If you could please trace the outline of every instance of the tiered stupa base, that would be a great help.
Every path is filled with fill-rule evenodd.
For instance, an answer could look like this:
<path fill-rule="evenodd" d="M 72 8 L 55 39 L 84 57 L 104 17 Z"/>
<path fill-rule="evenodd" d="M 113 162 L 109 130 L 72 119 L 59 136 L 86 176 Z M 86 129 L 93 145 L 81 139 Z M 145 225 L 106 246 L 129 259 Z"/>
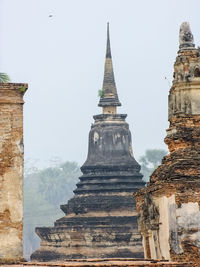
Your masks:
<path fill-rule="evenodd" d="M 76 193 L 75 197 L 70 200 L 67 205 L 62 205 L 61 208 L 67 215 L 55 222 L 54 227 L 47 227 L 37 228 L 36 231 L 42 240 L 40 249 L 32 254 L 31 259 L 39 261 L 53 261 L 80 258 L 137 258 L 143 258 L 143 251 L 141 239 L 141 235 L 138 233 L 136 205 L 132 195 L 135 190 L 129 186 L 129 188 L 123 189 L 126 183 L 130 183 L 131 177 L 125 178 L 120 177 L 120 179 L 116 178 L 107 178 L 107 188 L 98 192 L 87 190 L 83 192 Z M 144 183 L 139 179 L 135 182 L 135 186 L 142 188 Z M 122 183 L 121 189 L 111 189 Z M 117 181 L 115 186 L 113 180 Z"/>
<path fill-rule="evenodd" d="M 54 228 L 43 229 L 43 241 L 40 249 L 35 252 L 31 257 L 32 260 L 43 261 L 52 261 L 82 258 L 135 258 L 143 258 L 143 255 L 141 243 L 141 237 L 135 230 L 137 227 L 137 218 L 128 216 L 124 217 L 123 216 L 119 217 L 109 216 L 111 217 L 101 217 L 79 218 L 77 219 L 78 221 L 72 219 L 67 222 L 65 226 L 57 226 Z M 80 223 L 79 227 L 77 226 L 78 222 Z M 47 239 L 44 236 L 46 235 Z"/>

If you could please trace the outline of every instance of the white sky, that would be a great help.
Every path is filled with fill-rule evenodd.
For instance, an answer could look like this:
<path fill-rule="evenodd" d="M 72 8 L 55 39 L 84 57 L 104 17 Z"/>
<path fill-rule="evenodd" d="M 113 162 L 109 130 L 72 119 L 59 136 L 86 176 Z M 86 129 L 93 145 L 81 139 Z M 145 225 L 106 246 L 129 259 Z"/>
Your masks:
<path fill-rule="evenodd" d="M 110 22 L 111 47 L 115 76 L 119 97 L 123 107 L 118 109 L 118 113 L 128 113 L 127 119 L 132 133 L 133 149 L 136 160 L 149 148 L 166 148 L 163 141 L 168 126 L 167 115 L 167 105 L 169 86 L 165 76 L 172 82 L 173 65 L 178 48 L 178 34 L 180 24 L 184 21 L 189 21 L 193 32 L 196 45 L 200 45 L 200 0 L 192 0 L 93 0 L 0 0 L 0 72 L 5 72 L 10 75 L 12 82 L 28 82 L 29 88 L 25 95 L 24 118 L 25 159 L 39 159 L 43 166 L 49 158 L 59 157 L 63 160 L 77 161 L 81 165 L 86 159 L 90 126 L 93 121 L 92 115 L 101 113 L 101 108 L 97 108 L 98 100 L 98 90 L 102 87 L 106 40 L 106 22 Z M 54 17 L 49 17 L 50 13 Z"/>

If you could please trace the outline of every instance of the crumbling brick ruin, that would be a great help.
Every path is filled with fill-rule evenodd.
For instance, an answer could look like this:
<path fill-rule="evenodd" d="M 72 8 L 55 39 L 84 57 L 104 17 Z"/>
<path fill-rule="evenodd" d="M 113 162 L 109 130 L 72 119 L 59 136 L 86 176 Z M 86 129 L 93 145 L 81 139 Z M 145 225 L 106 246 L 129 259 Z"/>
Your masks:
<path fill-rule="evenodd" d="M 0 261 L 13 261 L 23 259 L 22 242 L 23 216 L 23 140 L 23 96 L 27 88 L 27 84 L 7 83 L 0 83 Z"/>
<path fill-rule="evenodd" d="M 169 120 L 170 124 L 165 141 L 169 148 L 170 154 L 163 158 L 162 163 L 153 173 L 147 188 L 141 190 L 135 194 L 137 203 L 137 207 L 139 214 L 139 227 L 143 237 L 143 244 L 146 258 L 199 262 L 200 260 L 200 49 L 195 47 L 192 34 L 188 23 L 184 22 L 180 28 L 179 42 L 180 44 L 178 54 L 174 66 L 174 80 L 169 95 Z"/>

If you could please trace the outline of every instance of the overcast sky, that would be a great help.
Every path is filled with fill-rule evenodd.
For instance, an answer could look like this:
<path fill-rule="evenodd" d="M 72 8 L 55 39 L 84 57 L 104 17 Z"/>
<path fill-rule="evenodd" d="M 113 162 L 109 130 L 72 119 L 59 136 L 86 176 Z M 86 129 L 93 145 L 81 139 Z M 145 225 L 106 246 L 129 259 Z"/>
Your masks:
<path fill-rule="evenodd" d="M 149 148 L 166 148 L 163 141 L 168 126 L 167 115 L 167 107 L 169 84 L 172 80 L 173 66 L 178 48 L 178 35 L 180 23 L 189 20 L 196 45 L 200 45 L 200 0 L 194 0 L 70 0 L 0 0 L 0 72 L 5 72 L 10 75 L 12 82 L 27 82 L 30 86 L 25 96 L 24 115 L 24 125 L 25 159 L 39 159 L 43 166 L 51 157 L 59 157 L 63 160 L 77 161 L 81 165 L 86 160 L 88 145 L 88 135 L 94 114 L 100 114 L 102 109 L 97 107 L 98 101 L 98 91 L 102 86 L 105 55 L 106 37 L 106 23 L 110 21 L 110 35 L 115 77 L 119 98 L 123 106 L 118 109 L 118 113 L 128 113 L 127 121 L 131 128 L 134 155 L 137 160 Z"/>

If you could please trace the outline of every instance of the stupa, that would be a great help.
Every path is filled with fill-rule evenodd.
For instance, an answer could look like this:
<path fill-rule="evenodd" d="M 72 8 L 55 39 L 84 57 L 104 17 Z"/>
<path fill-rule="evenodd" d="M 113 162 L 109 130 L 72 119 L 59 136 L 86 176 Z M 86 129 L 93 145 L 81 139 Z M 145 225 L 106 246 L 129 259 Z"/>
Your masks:
<path fill-rule="evenodd" d="M 99 105 L 103 110 L 102 114 L 94 116 L 94 124 L 92 124 L 89 136 L 89 146 L 87 159 L 81 168 L 83 174 L 74 192 L 74 197 L 69 200 L 67 204 L 60 206 L 65 216 L 54 223 L 54 227 L 44 227 L 36 228 L 36 232 L 42 240 L 40 248 L 32 254 L 31 259 L 41 261 L 48 261 L 63 260 L 77 258 L 101 258 L 126 257 L 143 258 L 143 251 L 141 235 L 138 233 L 136 204 L 132 194 L 144 186 L 140 172 L 140 166 L 134 158 L 132 151 L 131 134 L 128 125 L 125 120 L 127 114 L 117 114 L 117 106 L 121 106 L 118 96 L 114 76 L 110 46 L 109 29 L 108 24 L 107 33 L 107 44 L 104 77 Z"/>
<path fill-rule="evenodd" d="M 148 186 L 135 193 L 139 214 L 139 225 L 143 238 L 145 258 L 156 259 L 162 259 L 174 261 L 189 261 L 193 263 L 191 266 L 199 266 L 200 260 L 200 48 L 195 47 L 193 35 L 188 22 L 182 22 L 179 33 L 179 50 L 174 65 L 173 82 L 169 92 L 168 105 L 168 113 L 169 127 L 164 141 L 168 146 L 169 150 L 169 154 L 163 158 L 162 163 L 152 174 Z"/>

